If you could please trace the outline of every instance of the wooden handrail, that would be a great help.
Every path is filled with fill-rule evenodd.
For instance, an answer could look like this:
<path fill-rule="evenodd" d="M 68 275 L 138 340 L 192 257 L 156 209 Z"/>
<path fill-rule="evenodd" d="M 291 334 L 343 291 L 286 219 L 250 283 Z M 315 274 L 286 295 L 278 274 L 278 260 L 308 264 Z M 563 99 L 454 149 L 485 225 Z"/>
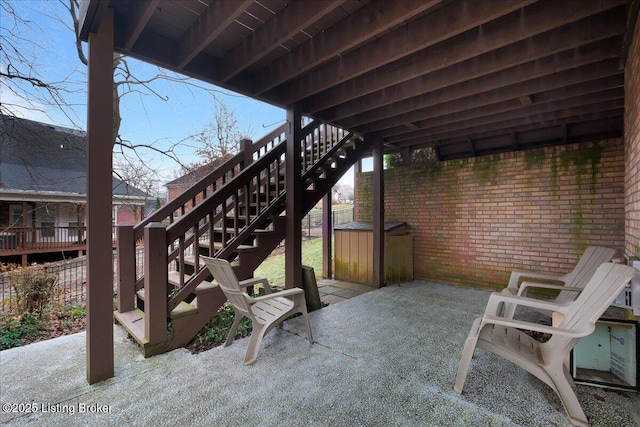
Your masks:
<path fill-rule="evenodd" d="M 245 153 L 241 151 L 206 175 L 195 184 L 166 205 L 162 207 L 153 213 L 134 228 L 134 237 L 136 240 L 142 237 L 144 228 L 148 224 L 152 222 L 161 222 L 167 219 L 180 209 L 206 190 L 208 186 L 220 179 L 228 173 L 234 170 L 235 167 L 240 166 L 245 157 Z M 286 129 L 286 122 L 263 137 L 258 141 L 252 144 L 252 156 L 257 153 L 258 159 L 261 157 L 260 150 L 265 147 L 270 143 L 278 139 L 277 145 L 282 142 L 285 138 L 280 138 L 284 133 Z"/>
<path fill-rule="evenodd" d="M 137 239 L 143 236 L 144 227 L 151 222 L 161 222 L 173 215 L 173 213 L 179 210 L 195 197 L 206 189 L 213 182 L 218 180 L 238 166 L 243 158 L 243 153 L 240 152 L 209 173 L 190 188 L 182 193 L 173 200 L 150 215 L 144 220 L 134 227 L 134 238 Z"/>
<path fill-rule="evenodd" d="M 167 251 L 161 263 L 177 263 L 179 272 L 184 271 L 188 251 L 192 251 L 196 270 L 188 276 L 181 272 L 177 292 L 167 300 L 167 308 L 169 313 L 195 291 L 196 287 L 209 276 L 209 271 L 199 263 L 199 242 L 207 235 L 211 256 L 229 258 L 255 231 L 272 217 L 284 211 L 285 189 L 280 177 L 284 171 L 286 144 L 286 123 L 256 142 L 249 145 L 250 155 L 242 151 L 211 172 L 171 202 L 148 217 L 134 229 L 134 241 L 142 237 L 146 224 L 170 221 L 164 232 Z M 297 143 L 301 144 L 303 169 L 301 179 L 310 176 L 353 135 L 316 120 L 310 120 L 302 129 Z M 136 277 L 135 290 L 147 285 L 143 277 Z M 181 215 L 174 223 L 173 216 L 176 211 L 181 211 Z M 153 261 L 154 266 L 146 266 L 153 269 L 165 268 Z M 227 218 L 234 220 L 232 224 L 227 224 Z"/>
<path fill-rule="evenodd" d="M 228 182 L 214 194 L 202 201 L 192 209 L 179 219 L 181 220 L 172 224 L 167 229 L 167 242 L 175 241 L 179 236 L 183 234 L 196 222 L 212 211 L 217 206 L 233 195 L 235 191 L 246 185 L 250 178 L 257 176 L 265 169 L 265 166 L 270 164 L 284 153 L 285 149 L 285 145 L 281 143 L 247 168 L 243 169 L 233 180 Z"/>
<path fill-rule="evenodd" d="M 0 252 L 4 252 L 19 253 L 25 251 L 53 249 L 59 249 L 80 247 L 85 245 L 86 234 L 87 226 L 40 226 L 38 227 L 2 227 L 0 234 Z"/>

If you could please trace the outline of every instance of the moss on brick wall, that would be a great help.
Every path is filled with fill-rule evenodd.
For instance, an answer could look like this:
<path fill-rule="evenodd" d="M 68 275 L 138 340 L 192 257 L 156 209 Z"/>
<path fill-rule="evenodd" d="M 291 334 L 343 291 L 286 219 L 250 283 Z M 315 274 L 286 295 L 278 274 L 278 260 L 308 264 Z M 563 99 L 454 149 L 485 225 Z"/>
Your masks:
<path fill-rule="evenodd" d="M 385 171 L 385 220 L 407 221 L 414 237 L 414 265 L 416 278 L 502 289 L 506 284 L 511 270 L 518 269 L 537 269 L 560 273 L 569 271 L 587 245 L 604 245 L 622 249 L 624 242 L 624 148 L 620 138 L 602 141 L 561 146 L 424 165 L 401 166 Z M 372 173 L 357 174 L 356 219 L 372 221 Z"/>

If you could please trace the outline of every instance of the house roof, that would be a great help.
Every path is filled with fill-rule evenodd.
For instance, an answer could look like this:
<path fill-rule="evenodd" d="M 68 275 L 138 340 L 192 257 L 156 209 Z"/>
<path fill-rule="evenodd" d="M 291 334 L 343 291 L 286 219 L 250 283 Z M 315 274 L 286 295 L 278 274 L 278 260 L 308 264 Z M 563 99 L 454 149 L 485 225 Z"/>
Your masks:
<path fill-rule="evenodd" d="M 0 195 L 11 193 L 42 196 L 49 195 L 75 195 L 84 197 L 86 193 L 87 173 L 87 145 L 86 136 L 84 132 L 5 115 L 0 115 Z M 149 197 L 146 193 L 113 177 L 111 183 L 114 197 L 131 200 L 136 199 L 140 200 Z"/>
<path fill-rule="evenodd" d="M 143 2 L 126 0 L 85 0 L 82 4 L 82 39 L 97 29 L 108 7 L 114 9 L 114 49 L 119 52 L 282 107 L 297 105 L 304 114 L 383 141 L 387 152 L 430 146 L 435 147 L 439 159 L 456 158 L 621 135 L 623 127 L 624 91 L 624 69 L 640 6 L 639 0 L 402 0 L 261 0 L 197 1 L 152 0 Z"/>
<path fill-rule="evenodd" d="M 197 167 L 187 172 L 183 175 L 173 180 L 166 183 L 164 187 L 171 188 L 188 188 L 199 181 L 223 163 L 223 159 L 219 159 L 219 160 L 208 163 L 208 164 Z"/>

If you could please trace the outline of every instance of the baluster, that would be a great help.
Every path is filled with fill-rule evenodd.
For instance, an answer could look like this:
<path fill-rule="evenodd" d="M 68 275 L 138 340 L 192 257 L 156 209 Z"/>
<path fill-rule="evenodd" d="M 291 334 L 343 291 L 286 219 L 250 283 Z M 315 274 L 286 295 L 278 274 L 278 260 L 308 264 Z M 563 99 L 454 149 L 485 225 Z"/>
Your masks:
<path fill-rule="evenodd" d="M 239 198 L 238 194 L 239 190 L 235 190 L 233 197 L 234 215 L 234 229 L 233 227 L 234 235 L 236 236 L 238 235 L 239 225 L 238 226 L 240 216 L 239 215 Z"/>
<path fill-rule="evenodd" d="M 120 313 L 132 311 L 135 307 L 134 303 L 136 274 L 136 266 L 134 233 L 132 225 L 121 225 L 117 227 L 117 245 L 116 249 L 117 263 L 117 308 Z"/>
<path fill-rule="evenodd" d="M 222 219 L 222 234 L 221 232 L 222 246 L 224 247 L 225 244 L 227 240 L 227 216 L 228 212 L 227 207 L 227 200 L 224 200 L 221 205 Z M 212 254 L 214 253 L 213 251 L 213 247 L 210 249 Z"/>
<path fill-rule="evenodd" d="M 246 206 L 245 221 L 245 227 L 246 227 L 250 224 L 251 218 L 251 205 L 250 194 L 251 184 L 252 180 L 250 180 L 245 187 L 244 202 Z M 237 238 L 237 234 L 236 232 L 236 236 Z"/>
<path fill-rule="evenodd" d="M 145 338 L 150 344 L 154 344 L 165 341 L 167 337 L 167 316 L 168 312 L 167 303 L 167 253 L 166 230 L 162 223 L 153 222 L 145 226 L 144 232 L 145 242 L 145 267 L 144 271 L 145 303 Z"/>
<path fill-rule="evenodd" d="M 208 214 L 209 221 L 208 224 L 209 240 L 208 238 L 209 252 L 209 256 L 213 256 L 213 251 L 215 239 L 215 225 L 214 220 L 215 222 L 215 216 L 214 211 L 213 211 Z"/>
<path fill-rule="evenodd" d="M 179 238 L 178 248 L 179 252 L 179 259 L 178 263 L 179 269 L 179 285 L 181 289 L 184 285 L 184 280 L 185 268 L 184 255 L 185 245 L 184 247 L 185 240 L 185 236 L 183 233 Z"/>
<path fill-rule="evenodd" d="M 193 244 L 192 249 L 194 253 L 194 272 L 197 272 L 199 268 L 200 244 L 200 235 L 199 228 L 200 230 L 199 222 L 193 226 L 194 240 Z"/>

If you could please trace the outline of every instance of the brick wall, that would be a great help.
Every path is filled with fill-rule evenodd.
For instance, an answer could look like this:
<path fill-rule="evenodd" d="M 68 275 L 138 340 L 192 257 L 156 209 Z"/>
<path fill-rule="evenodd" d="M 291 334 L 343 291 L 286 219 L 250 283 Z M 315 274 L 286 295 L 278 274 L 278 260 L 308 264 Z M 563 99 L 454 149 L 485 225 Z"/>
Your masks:
<path fill-rule="evenodd" d="M 620 138 L 608 140 L 443 162 L 432 165 L 414 165 L 385 170 L 385 220 L 407 221 L 414 239 L 414 266 L 416 278 L 494 288 L 505 287 L 510 273 L 513 269 L 528 269 L 565 273 L 571 269 L 586 246 L 599 245 L 614 247 L 622 251 L 625 240 L 624 146 Z M 356 175 L 356 219 L 366 221 L 372 221 L 372 172 Z"/>
<path fill-rule="evenodd" d="M 640 257 L 640 22 L 636 27 L 634 36 L 625 68 L 625 136 L 626 164 L 625 168 L 626 172 L 625 186 L 626 196 L 625 247 L 627 255 Z"/>

